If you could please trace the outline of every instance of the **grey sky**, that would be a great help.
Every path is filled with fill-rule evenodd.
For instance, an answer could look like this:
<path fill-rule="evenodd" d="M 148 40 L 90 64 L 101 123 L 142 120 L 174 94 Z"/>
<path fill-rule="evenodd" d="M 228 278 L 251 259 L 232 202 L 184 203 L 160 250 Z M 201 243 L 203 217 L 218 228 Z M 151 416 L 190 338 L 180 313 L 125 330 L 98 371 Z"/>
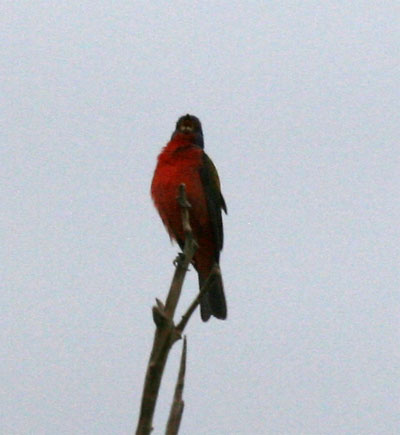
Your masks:
<path fill-rule="evenodd" d="M 0 401 L 0 434 L 129 434 L 135 428 L 144 373 L 153 335 L 151 308 L 155 297 L 164 298 L 173 271 L 172 260 L 176 255 L 149 197 L 149 187 L 158 152 L 170 137 L 176 119 L 185 112 L 197 115 L 203 123 L 206 150 L 218 168 L 229 212 L 225 220 L 225 244 L 221 264 L 228 302 L 229 321 L 201 323 L 197 312 L 188 327 L 188 361 L 182 434 L 395 434 L 399 427 L 399 261 L 400 5 L 396 2 L 256 2 L 67 1 L 3 2 L 0 7 L 1 43 L 1 182 L 2 223 Z M 155 419 L 155 434 L 163 434 L 179 356 L 179 344 L 171 354 Z M 195 273 L 189 274 L 180 309 L 190 302 L 198 288 Z"/>

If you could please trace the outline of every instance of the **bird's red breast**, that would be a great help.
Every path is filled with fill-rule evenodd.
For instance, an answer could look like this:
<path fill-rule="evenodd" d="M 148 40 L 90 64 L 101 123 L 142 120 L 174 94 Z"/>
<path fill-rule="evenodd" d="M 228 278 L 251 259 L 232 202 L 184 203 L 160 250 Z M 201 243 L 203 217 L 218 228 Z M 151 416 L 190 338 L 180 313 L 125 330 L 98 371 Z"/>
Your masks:
<path fill-rule="evenodd" d="M 181 183 L 185 184 L 188 201 L 191 205 L 190 214 L 190 219 L 194 236 L 203 250 L 211 248 L 209 239 L 213 237 L 211 233 L 210 222 L 204 190 L 199 170 L 203 163 L 203 150 L 191 142 L 190 137 L 176 135 L 160 153 L 151 188 L 152 197 L 170 237 L 183 244 L 184 240 L 184 235 L 181 218 L 181 210 L 177 201 L 178 189 Z"/>
<path fill-rule="evenodd" d="M 169 234 L 183 248 L 185 237 L 182 225 L 181 210 L 177 200 L 180 183 L 185 185 L 187 198 L 190 204 L 189 214 L 193 235 L 198 244 L 198 248 L 193 259 L 193 263 L 198 273 L 200 286 L 204 283 L 211 271 L 214 264 L 219 262 L 219 256 L 223 242 L 223 233 L 221 213 L 222 208 L 226 213 L 226 206 L 220 190 L 218 175 L 215 167 L 203 149 L 203 136 L 200 122 L 195 116 L 187 115 L 180 118 L 171 139 L 159 155 L 151 186 L 151 194 L 156 207 Z M 202 319 L 207 321 L 211 314 L 222 319 L 226 318 L 226 304 L 223 289 L 222 279 L 220 276 L 210 291 L 203 298 L 201 302 Z"/>

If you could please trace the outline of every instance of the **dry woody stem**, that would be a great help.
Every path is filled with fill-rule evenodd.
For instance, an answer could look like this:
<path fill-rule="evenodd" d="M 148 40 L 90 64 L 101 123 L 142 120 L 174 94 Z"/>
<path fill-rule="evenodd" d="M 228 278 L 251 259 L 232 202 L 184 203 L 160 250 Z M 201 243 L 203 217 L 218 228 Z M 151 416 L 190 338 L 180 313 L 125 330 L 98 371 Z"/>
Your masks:
<path fill-rule="evenodd" d="M 177 199 L 182 211 L 182 222 L 185 235 L 185 241 L 183 253 L 179 254 L 175 262 L 176 267 L 165 305 L 156 298 L 156 306 L 152 308 L 153 316 L 156 327 L 152 349 L 147 368 L 136 435 L 145 435 L 150 434 L 153 428 L 152 423 L 162 377 L 169 352 L 174 343 L 180 338 L 183 331 L 192 314 L 199 304 L 201 296 L 206 290 L 207 284 L 219 270 L 213 271 L 200 292 L 188 309 L 177 327 L 174 323 L 174 316 L 181 292 L 186 273 L 196 251 L 197 244 L 193 237 L 189 217 L 189 211 L 190 205 L 186 197 L 185 184 L 180 184 Z M 183 409 L 182 393 L 183 389 L 186 359 L 186 340 L 185 340 L 177 386 L 178 393 L 176 392 L 166 433 L 174 434 L 178 431 Z"/>

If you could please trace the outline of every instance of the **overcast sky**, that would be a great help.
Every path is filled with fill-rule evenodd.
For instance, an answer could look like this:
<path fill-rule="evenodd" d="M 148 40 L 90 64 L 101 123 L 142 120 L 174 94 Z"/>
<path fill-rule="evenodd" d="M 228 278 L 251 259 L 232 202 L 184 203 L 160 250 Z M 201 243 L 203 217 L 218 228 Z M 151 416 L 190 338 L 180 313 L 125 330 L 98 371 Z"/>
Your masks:
<path fill-rule="evenodd" d="M 172 275 L 177 246 L 172 246 L 150 199 L 149 188 L 158 152 L 167 143 L 178 117 L 189 112 L 202 119 L 206 148 L 218 169 L 229 213 L 225 220 L 225 243 L 221 264 L 228 304 L 228 320 L 202 323 L 197 312 L 188 325 L 188 361 L 182 434 L 316 434 L 393 434 L 398 432 L 400 391 L 399 316 L 399 267 L 400 3 L 393 1 L 280 1 L 154 2 L 69 0 L 65 1 L 2 1 L 0 6 L 1 184 L 2 249 L 0 307 L 0 434 L 131 434 L 136 426 L 144 375 L 154 332 L 151 311 L 155 298 L 164 298 Z M 181 346 L 179 342 L 171 353 L 154 422 L 156 435 L 164 432 Z M 182 313 L 197 292 L 197 276 L 192 270 L 187 279 L 178 314 Z"/>

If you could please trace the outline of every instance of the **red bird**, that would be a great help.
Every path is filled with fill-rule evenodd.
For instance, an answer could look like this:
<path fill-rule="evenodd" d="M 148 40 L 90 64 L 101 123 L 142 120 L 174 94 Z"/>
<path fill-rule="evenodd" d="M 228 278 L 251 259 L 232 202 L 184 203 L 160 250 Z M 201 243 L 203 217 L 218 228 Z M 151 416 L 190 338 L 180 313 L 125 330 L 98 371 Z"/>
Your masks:
<path fill-rule="evenodd" d="M 187 114 L 179 119 L 176 124 L 176 128 L 170 140 L 160 153 L 151 186 L 151 194 L 156 207 L 169 234 L 183 249 L 185 238 L 181 220 L 181 211 L 177 201 L 178 188 L 181 183 L 185 183 L 187 198 L 191 205 L 189 210 L 191 227 L 195 238 L 199 246 L 193 258 L 193 265 L 198 273 L 200 288 L 208 277 L 215 263 L 219 264 L 219 258 L 223 245 L 223 227 L 221 209 L 227 212 L 226 205 L 220 189 L 220 184 L 217 171 L 211 160 L 204 151 L 204 143 L 202 129 L 200 121 L 197 117 Z M 226 319 L 227 313 L 226 302 L 224 294 L 222 278 L 219 274 L 200 302 L 202 320 L 207 321 L 212 315 L 220 319 Z"/>

